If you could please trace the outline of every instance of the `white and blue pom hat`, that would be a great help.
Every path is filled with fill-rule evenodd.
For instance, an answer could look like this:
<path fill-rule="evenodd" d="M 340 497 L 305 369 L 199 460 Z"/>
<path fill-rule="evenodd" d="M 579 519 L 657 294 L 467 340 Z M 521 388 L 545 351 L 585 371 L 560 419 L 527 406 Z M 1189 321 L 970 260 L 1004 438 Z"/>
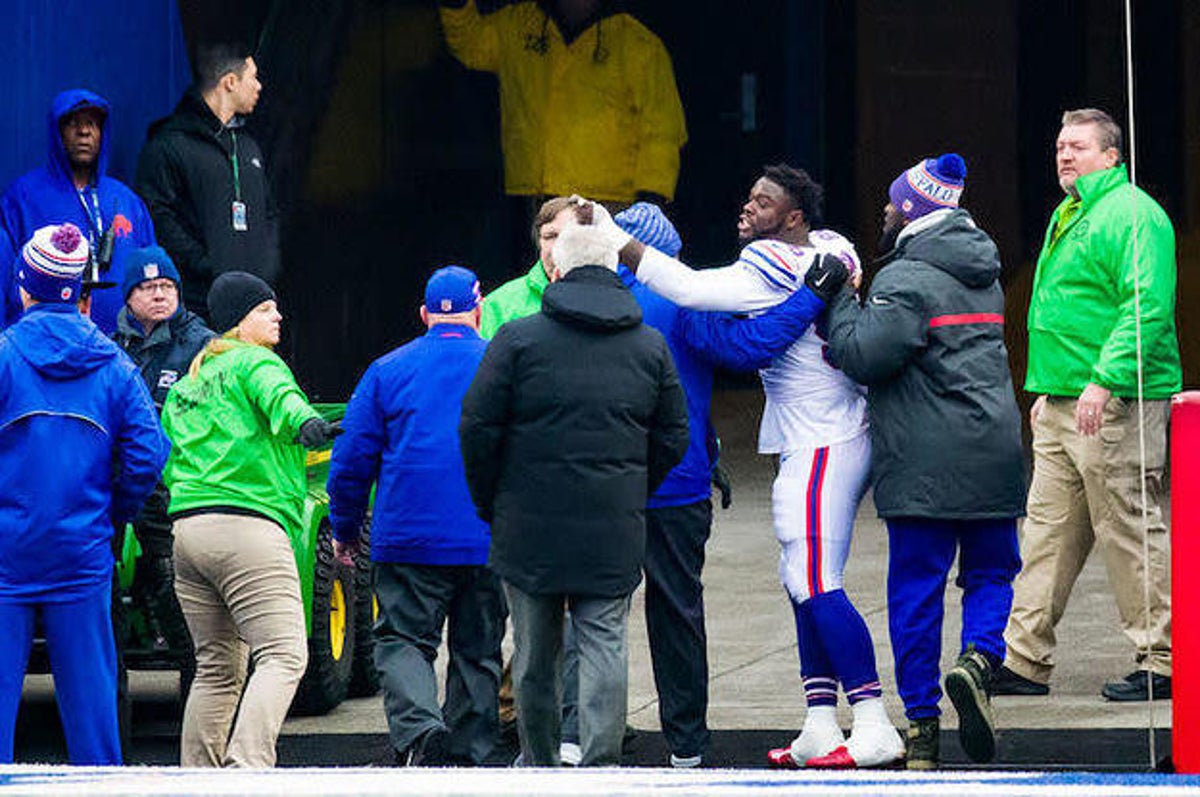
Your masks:
<path fill-rule="evenodd" d="M 35 231 L 31 239 L 25 243 L 15 265 L 17 282 L 31 296 L 41 302 L 75 303 L 79 299 L 83 273 L 89 261 L 89 249 L 87 240 L 73 223 L 43 227 Z"/>

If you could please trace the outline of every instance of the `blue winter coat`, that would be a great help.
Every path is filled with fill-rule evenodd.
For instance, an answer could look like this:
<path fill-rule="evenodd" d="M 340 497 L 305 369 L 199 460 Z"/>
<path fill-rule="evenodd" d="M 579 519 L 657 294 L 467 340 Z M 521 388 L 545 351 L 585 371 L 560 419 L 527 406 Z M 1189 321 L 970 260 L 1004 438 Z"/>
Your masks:
<path fill-rule="evenodd" d="M 481 565 L 487 563 L 490 539 L 489 526 L 478 518 L 468 491 L 457 433 L 462 399 L 475 374 L 487 344 L 468 326 L 441 324 L 430 329 L 426 334 L 376 360 L 365 373 L 348 404 L 343 425 L 345 433 L 335 441 L 328 481 L 331 520 L 336 538 L 345 542 L 357 539 L 373 482 L 378 483 L 372 517 L 371 552 L 374 561 L 430 565 Z"/>
<path fill-rule="evenodd" d="M 148 392 L 132 361 L 71 305 L 37 303 L 17 323 L 0 334 L 0 502 L 0 601 L 67 602 L 111 580 L 113 561 L 111 542 L 114 526 L 131 520 L 157 481 L 170 449 Z"/>
<path fill-rule="evenodd" d="M 750 371 L 764 367 L 789 347 L 824 310 L 824 303 L 803 285 L 784 302 L 753 318 L 739 318 L 727 313 L 699 312 L 683 308 L 658 295 L 637 280 L 631 272 L 621 266 L 619 274 L 642 309 L 643 322 L 659 330 L 666 340 L 686 395 L 689 420 L 689 446 L 684 457 L 648 501 L 647 507 L 679 506 L 698 502 L 709 497 L 711 473 L 715 457 L 715 436 L 710 419 L 710 410 L 714 367 L 735 371 Z"/>
<path fill-rule="evenodd" d="M 10 325 L 20 316 L 12 266 L 23 245 L 38 228 L 52 224 L 73 222 L 95 246 L 110 227 L 114 233 L 113 266 L 99 276 L 104 280 L 119 283 L 121 257 L 128 249 L 154 245 L 155 239 L 151 218 L 145 204 L 130 188 L 107 174 L 112 116 L 108 102 L 97 94 L 83 89 L 72 89 L 60 93 L 54 100 L 47 117 L 47 163 L 15 180 L 0 198 L 0 221 L 10 237 L 11 251 L 6 253 L 0 246 L 0 290 L 5 296 L 5 310 L 0 316 L 0 328 Z M 67 155 L 62 143 L 59 125 L 62 118 L 82 106 L 102 109 L 106 116 L 95 168 L 95 182 L 81 193 L 75 189 Z M 94 290 L 91 319 L 107 336 L 116 332 L 116 316 L 124 303 L 119 287 Z"/>

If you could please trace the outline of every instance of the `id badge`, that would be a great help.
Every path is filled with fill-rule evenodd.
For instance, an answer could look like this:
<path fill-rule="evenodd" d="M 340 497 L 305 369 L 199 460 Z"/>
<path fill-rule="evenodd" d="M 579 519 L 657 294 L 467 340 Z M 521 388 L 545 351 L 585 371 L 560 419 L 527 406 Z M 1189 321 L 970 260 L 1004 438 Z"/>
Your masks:
<path fill-rule="evenodd" d="M 240 201 L 232 201 L 232 228 L 236 231 L 244 231 L 248 230 L 247 221 L 246 203 Z"/>

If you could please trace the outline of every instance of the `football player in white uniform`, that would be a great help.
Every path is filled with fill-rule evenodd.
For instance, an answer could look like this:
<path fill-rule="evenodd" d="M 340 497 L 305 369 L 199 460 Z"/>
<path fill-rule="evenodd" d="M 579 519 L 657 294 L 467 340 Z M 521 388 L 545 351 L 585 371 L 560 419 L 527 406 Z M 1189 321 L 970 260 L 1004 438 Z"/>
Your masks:
<path fill-rule="evenodd" d="M 870 631 L 842 588 L 843 571 L 850 545 L 854 516 L 867 482 L 870 453 L 864 390 L 828 362 L 824 338 L 814 325 L 761 373 L 766 399 L 759 440 L 759 452 L 779 455 L 779 470 L 772 490 L 775 533 L 781 546 L 780 575 L 795 615 L 801 672 L 808 709 L 802 730 L 789 746 L 770 751 L 769 760 L 774 766 L 840 768 L 886 766 L 903 758 L 904 744 L 884 710 Z M 819 228 L 823 191 L 805 172 L 783 164 L 767 167 L 752 188 L 739 217 L 738 234 L 744 246 L 737 261 L 725 267 L 697 271 L 653 249 L 647 249 L 614 226 L 597 204 L 593 222 L 610 230 L 613 244 L 621 247 L 621 259 L 651 289 L 679 305 L 695 309 L 740 312 L 757 311 L 781 302 L 804 283 L 821 298 L 828 298 L 827 282 L 841 285 L 837 269 L 859 270 L 858 257 L 849 241 L 832 231 Z M 839 683 L 854 711 L 850 739 L 845 739 L 835 717 Z"/>

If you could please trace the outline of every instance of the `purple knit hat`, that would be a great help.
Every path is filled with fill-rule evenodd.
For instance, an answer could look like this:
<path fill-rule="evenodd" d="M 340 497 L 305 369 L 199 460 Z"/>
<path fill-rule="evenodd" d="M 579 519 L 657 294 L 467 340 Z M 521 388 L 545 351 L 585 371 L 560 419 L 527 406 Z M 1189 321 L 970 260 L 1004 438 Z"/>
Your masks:
<path fill-rule="evenodd" d="M 958 207 L 960 197 L 964 189 L 966 170 L 965 162 L 958 154 L 948 153 L 938 157 L 923 160 L 904 172 L 893 181 L 889 189 L 889 197 L 892 205 L 910 221 L 914 220 L 936 210 Z"/>
<path fill-rule="evenodd" d="M 16 281 L 32 297 L 43 302 L 73 303 L 79 299 L 82 276 L 89 259 L 88 243 L 74 224 L 66 223 L 61 225 L 46 226 L 35 231 L 31 239 L 25 243 L 16 261 Z"/>

